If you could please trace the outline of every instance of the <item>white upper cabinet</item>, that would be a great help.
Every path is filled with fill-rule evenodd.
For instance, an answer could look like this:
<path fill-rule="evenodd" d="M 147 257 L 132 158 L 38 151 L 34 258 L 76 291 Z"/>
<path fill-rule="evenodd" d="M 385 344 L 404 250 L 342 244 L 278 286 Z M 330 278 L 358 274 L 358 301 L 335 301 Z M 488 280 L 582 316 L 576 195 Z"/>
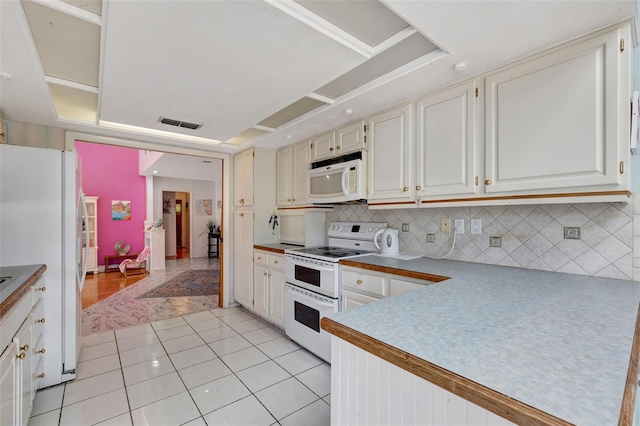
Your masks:
<path fill-rule="evenodd" d="M 254 150 L 251 149 L 238 154 L 234 158 L 234 205 L 238 207 L 245 206 L 252 206 L 254 199 L 254 185 L 253 181 L 254 169 Z"/>
<path fill-rule="evenodd" d="M 316 137 L 311 139 L 311 146 L 312 156 L 311 161 L 314 162 L 324 159 L 332 157 L 335 155 L 335 134 L 333 131 Z"/>
<path fill-rule="evenodd" d="M 413 176 L 414 172 L 413 167 L 414 160 L 413 153 L 414 146 L 413 127 L 413 104 L 408 104 L 369 118 L 367 128 L 369 160 L 368 178 L 369 200 L 382 200 L 394 202 L 413 201 L 414 193 Z"/>
<path fill-rule="evenodd" d="M 360 121 L 339 129 L 335 131 L 335 135 L 336 155 L 344 155 L 353 152 L 363 150 L 365 149 L 364 122 Z"/>
<path fill-rule="evenodd" d="M 306 141 L 287 147 L 283 148 L 277 151 L 277 207 L 296 205 L 303 205 L 308 204 L 307 173 L 309 166 L 309 161 L 310 141 Z"/>
<path fill-rule="evenodd" d="M 631 41 L 628 24 L 616 30 L 535 57 L 486 76 L 485 84 L 486 96 L 485 126 L 486 130 L 486 193 L 526 193 L 581 192 L 628 189 L 629 131 L 630 68 L 629 61 Z M 625 39 L 627 47 L 621 50 L 621 39 Z M 624 174 L 619 171 L 624 168 L 621 162 L 627 165 Z"/>
<path fill-rule="evenodd" d="M 416 190 L 424 199 L 432 197 L 442 198 L 442 196 L 453 197 L 463 195 L 468 196 L 477 192 L 476 180 L 478 164 L 479 144 L 478 132 L 476 127 L 477 113 L 476 107 L 477 99 L 476 95 L 477 81 L 473 80 L 424 98 L 417 102 L 417 169 Z"/>
<path fill-rule="evenodd" d="M 277 206 L 284 206 L 291 205 L 292 199 L 292 147 L 290 146 L 278 150 L 276 156 L 277 180 L 276 192 L 277 194 Z"/>

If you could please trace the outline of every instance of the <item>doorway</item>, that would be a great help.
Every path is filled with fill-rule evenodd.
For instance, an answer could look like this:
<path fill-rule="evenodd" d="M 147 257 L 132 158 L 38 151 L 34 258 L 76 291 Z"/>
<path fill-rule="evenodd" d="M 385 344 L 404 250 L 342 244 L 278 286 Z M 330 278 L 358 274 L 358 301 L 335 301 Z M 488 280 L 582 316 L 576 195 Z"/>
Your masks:
<path fill-rule="evenodd" d="M 165 256 L 167 260 L 178 259 L 183 259 L 191 257 L 190 237 L 191 233 L 190 206 L 191 194 L 186 191 L 162 191 L 163 215 L 163 222 L 167 231 L 165 238 Z"/>

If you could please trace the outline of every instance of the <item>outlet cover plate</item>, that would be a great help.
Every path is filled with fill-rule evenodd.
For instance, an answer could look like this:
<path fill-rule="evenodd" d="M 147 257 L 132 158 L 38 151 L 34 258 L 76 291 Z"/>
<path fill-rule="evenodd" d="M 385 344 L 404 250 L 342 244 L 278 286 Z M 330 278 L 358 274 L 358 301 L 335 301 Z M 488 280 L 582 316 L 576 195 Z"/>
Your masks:
<path fill-rule="evenodd" d="M 564 227 L 564 239 L 580 239 L 580 227 Z"/>
<path fill-rule="evenodd" d="M 501 247 L 501 237 L 490 237 L 490 247 Z"/>
<path fill-rule="evenodd" d="M 402 223 L 402 232 L 409 232 L 409 223 Z"/>
<path fill-rule="evenodd" d="M 451 230 L 451 218 L 447 217 L 442 217 L 441 222 L 441 228 L 442 232 L 447 233 L 449 233 Z"/>
<path fill-rule="evenodd" d="M 435 243 L 435 234 L 426 234 L 426 242 L 429 243 Z"/>
<path fill-rule="evenodd" d="M 456 219 L 454 220 L 455 232 L 458 234 L 464 234 L 465 232 L 464 227 L 465 229 L 464 219 Z"/>
<path fill-rule="evenodd" d="M 471 219 L 470 223 L 471 223 L 470 227 L 472 231 L 470 231 L 472 235 L 481 235 L 481 219 Z"/>

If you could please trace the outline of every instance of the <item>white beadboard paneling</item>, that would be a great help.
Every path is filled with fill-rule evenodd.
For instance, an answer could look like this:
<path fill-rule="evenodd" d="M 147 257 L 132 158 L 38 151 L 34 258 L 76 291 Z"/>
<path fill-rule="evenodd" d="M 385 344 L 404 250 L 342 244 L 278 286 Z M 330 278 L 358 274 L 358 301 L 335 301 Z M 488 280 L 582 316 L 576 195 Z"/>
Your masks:
<path fill-rule="evenodd" d="M 409 223 L 411 232 L 400 232 L 400 250 L 419 253 L 438 258 L 450 250 L 454 234 L 440 232 L 441 217 L 464 218 L 467 227 L 470 218 L 482 219 L 482 235 L 465 234 L 458 237 L 451 259 L 481 263 L 513 266 L 518 265 L 523 268 L 549 270 L 558 272 L 613 276 L 628 280 L 633 279 L 634 272 L 628 261 L 621 260 L 630 252 L 635 259 L 640 257 L 640 194 L 635 194 L 631 203 L 596 203 L 510 206 L 489 206 L 376 210 L 367 210 L 367 205 L 352 205 L 336 206 L 330 217 L 331 221 L 347 220 L 368 222 L 374 220 L 387 222 L 390 227 L 400 229 L 402 223 Z M 581 240 L 564 240 L 564 226 L 581 226 Z M 502 237 L 502 248 L 498 249 L 489 247 L 489 235 Z M 433 233 L 436 237 L 436 243 L 426 243 L 426 233 Z"/>
<path fill-rule="evenodd" d="M 331 424 L 336 425 L 391 425 L 468 426 L 474 425 L 487 426 L 508 426 L 514 424 L 435 385 L 332 335 L 332 413 Z"/>

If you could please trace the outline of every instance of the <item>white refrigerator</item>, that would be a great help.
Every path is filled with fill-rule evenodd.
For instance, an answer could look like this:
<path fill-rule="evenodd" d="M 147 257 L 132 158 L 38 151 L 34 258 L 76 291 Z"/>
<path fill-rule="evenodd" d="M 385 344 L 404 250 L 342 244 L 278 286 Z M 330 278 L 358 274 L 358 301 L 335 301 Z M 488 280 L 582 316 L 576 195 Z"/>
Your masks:
<path fill-rule="evenodd" d="M 84 280 L 83 267 L 80 257 L 82 242 L 82 204 L 80 170 L 75 152 L 7 145 L 0 145 L 0 266 L 46 264 L 47 268 L 44 274 L 46 290 L 43 295 L 45 321 L 43 331 L 46 354 L 43 358 L 45 378 L 41 382 L 40 387 L 47 387 L 75 378 L 75 370 L 81 344 L 81 291 Z"/>

